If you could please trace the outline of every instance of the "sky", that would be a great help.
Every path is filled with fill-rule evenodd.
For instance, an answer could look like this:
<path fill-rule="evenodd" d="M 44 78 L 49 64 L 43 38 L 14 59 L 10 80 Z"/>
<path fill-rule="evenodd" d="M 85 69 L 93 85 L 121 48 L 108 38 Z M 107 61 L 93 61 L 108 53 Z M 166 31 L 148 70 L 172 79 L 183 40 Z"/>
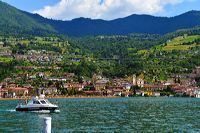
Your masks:
<path fill-rule="evenodd" d="M 22 10 L 30 12 L 39 14 L 44 17 L 49 18 L 60 20 L 71 20 L 75 18 L 83 17 L 87 18 L 98 19 L 111 20 L 113 19 L 125 17 L 134 14 L 145 14 L 157 16 L 165 16 L 169 17 L 178 15 L 191 10 L 200 10 L 200 0 L 1 0 L 3 1 Z"/>

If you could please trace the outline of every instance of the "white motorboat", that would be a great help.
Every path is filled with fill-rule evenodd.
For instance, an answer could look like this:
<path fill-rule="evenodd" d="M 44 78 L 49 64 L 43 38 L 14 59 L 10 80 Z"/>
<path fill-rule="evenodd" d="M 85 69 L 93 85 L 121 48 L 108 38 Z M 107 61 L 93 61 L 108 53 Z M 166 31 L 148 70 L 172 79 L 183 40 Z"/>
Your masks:
<path fill-rule="evenodd" d="M 52 104 L 46 99 L 44 99 L 44 96 L 40 96 L 42 97 L 35 97 L 31 99 L 28 103 L 23 105 L 21 104 L 17 106 L 16 107 L 16 111 L 48 111 L 53 112 L 57 110 L 58 108 L 58 106 L 54 104 Z"/>

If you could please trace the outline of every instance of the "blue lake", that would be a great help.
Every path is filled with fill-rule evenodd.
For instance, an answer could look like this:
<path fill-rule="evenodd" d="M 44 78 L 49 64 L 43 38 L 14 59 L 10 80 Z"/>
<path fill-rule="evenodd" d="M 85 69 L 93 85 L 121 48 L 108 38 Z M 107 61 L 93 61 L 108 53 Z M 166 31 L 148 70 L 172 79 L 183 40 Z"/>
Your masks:
<path fill-rule="evenodd" d="M 24 101 L 20 100 L 0 101 L 0 133 L 9 132 L 26 132 L 41 133 L 43 126 L 43 118 L 48 116 L 52 117 L 52 132 L 58 133 L 69 132 L 127 132 L 125 133 L 134 132 L 200 132 L 200 99 L 184 98 L 152 98 L 138 97 L 136 98 L 103 98 L 95 99 L 91 98 L 81 99 L 50 99 L 50 101 L 59 105 L 60 109 L 60 113 L 54 113 L 48 114 L 28 112 L 15 112 L 15 106 L 19 103 Z"/>

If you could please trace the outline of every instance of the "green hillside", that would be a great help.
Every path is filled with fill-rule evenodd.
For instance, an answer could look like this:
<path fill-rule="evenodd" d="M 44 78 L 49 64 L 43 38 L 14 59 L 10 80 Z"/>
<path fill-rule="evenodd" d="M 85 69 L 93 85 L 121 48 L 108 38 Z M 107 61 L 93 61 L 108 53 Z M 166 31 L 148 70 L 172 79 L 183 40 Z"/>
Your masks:
<path fill-rule="evenodd" d="M 55 31 L 50 25 L 43 23 L 37 21 L 16 8 L 9 5 L 5 3 L 0 1 L 0 33 L 3 34 L 11 33 L 12 34 L 36 34 L 41 35 L 49 32 L 51 33 L 55 32 Z"/>
<path fill-rule="evenodd" d="M 95 37 L 73 38 L 69 38 L 58 36 L 22 36 L 18 37 L 14 36 L 0 36 L 0 42 L 4 42 L 0 46 L 0 53 L 6 56 L 1 56 L 0 59 L 1 65 L 0 70 L 1 74 L 0 79 L 4 78 L 11 73 L 18 73 L 22 71 L 16 71 L 13 67 L 17 65 L 21 66 L 54 67 L 59 67 L 60 71 L 56 71 L 49 69 L 43 69 L 33 70 L 34 72 L 47 71 L 54 75 L 61 75 L 66 72 L 74 73 L 79 77 L 85 77 L 90 78 L 95 73 L 101 74 L 106 77 L 110 78 L 117 77 L 126 77 L 135 74 L 139 75 L 144 73 L 146 81 L 153 82 L 158 82 L 166 80 L 174 75 L 183 75 L 191 73 L 192 69 L 200 65 L 200 46 L 199 44 L 200 38 L 199 34 L 187 35 L 185 31 L 182 35 L 175 33 L 173 33 L 174 38 L 168 35 L 163 36 L 140 34 L 134 34 L 127 36 L 101 36 Z M 38 60 L 40 56 L 46 57 L 47 56 L 54 61 L 42 63 Z M 26 60 L 21 62 L 20 59 L 14 58 L 12 55 L 30 56 L 29 60 Z M 36 61 L 32 55 L 39 56 Z M 172 48 L 166 50 L 170 46 Z M 9 53 L 13 54 L 9 57 Z M 9 65 L 11 69 L 7 69 Z"/>
<path fill-rule="evenodd" d="M 200 59 L 199 61 L 200 55 L 200 35 L 196 33 L 189 35 L 185 34 L 186 32 L 185 33 L 181 35 L 177 34 L 177 32 L 171 34 L 176 37 L 168 38 L 169 36 L 168 35 L 161 37 L 162 39 L 160 40 L 168 40 L 166 41 L 161 43 L 160 45 L 154 46 L 150 49 L 146 49 L 140 50 L 137 52 L 143 60 L 142 59 L 143 69 L 148 76 L 146 77 L 150 80 L 158 81 L 159 80 L 165 80 L 173 75 L 184 75 L 188 73 L 191 73 L 192 69 L 200 65 Z"/>
<path fill-rule="evenodd" d="M 188 50 L 200 44 L 197 44 L 197 40 L 200 39 L 200 35 L 195 35 L 191 36 L 185 35 L 184 36 L 180 36 L 168 41 L 162 49 L 162 50 L 166 51 L 179 50 Z"/>

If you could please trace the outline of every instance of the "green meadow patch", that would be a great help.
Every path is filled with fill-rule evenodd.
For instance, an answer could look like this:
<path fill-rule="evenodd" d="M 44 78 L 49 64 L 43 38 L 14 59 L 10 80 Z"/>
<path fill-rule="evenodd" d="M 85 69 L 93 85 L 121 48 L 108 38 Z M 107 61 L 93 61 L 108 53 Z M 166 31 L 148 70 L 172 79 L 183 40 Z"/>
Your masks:
<path fill-rule="evenodd" d="M 196 44 L 191 44 L 193 45 L 178 45 L 176 46 L 172 45 L 168 45 L 163 48 L 164 51 L 167 51 L 178 50 L 182 51 L 191 49 L 191 48 L 196 46 Z"/>
<path fill-rule="evenodd" d="M 6 57 L 0 57 L 0 62 L 3 62 L 8 63 L 14 60 L 12 59 L 14 58 Z"/>
<path fill-rule="evenodd" d="M 164 46 L 162 49 L 164 51 L 180 50 L 181 51 L 188 50 L 198 45 L 194 43 L 195 40 L 200 38 L 200 35 L 189 36 L 185 35 L 184 36 L 180 36 L 168 41 Z"/>

